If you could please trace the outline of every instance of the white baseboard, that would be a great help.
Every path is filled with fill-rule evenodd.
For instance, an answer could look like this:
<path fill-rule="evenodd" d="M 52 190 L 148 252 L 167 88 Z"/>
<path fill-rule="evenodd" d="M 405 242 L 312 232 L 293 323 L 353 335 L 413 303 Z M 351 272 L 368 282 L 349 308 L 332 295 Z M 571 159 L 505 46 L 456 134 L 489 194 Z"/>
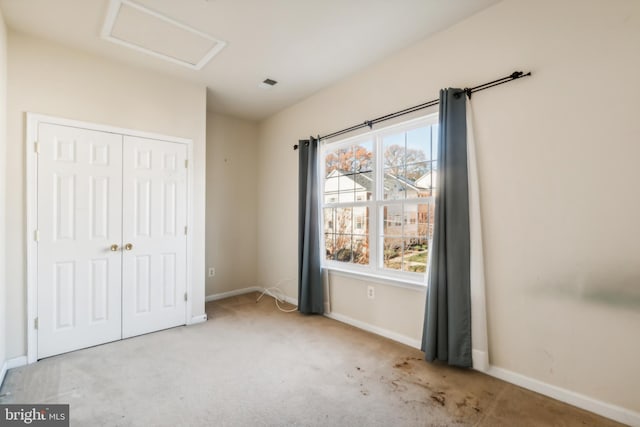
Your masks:
<path fill-rule="evenodd" d="M 204 298 L 206 302 L 214 301 L 231 297 L 245 294 L 253 292 L 261 293 L 265 291 L 265 288 L 254 286 L 221 293 L 214 294 L 208 295 Z M 288 303 L 297 306 L 298 302 L 297 298 L 290 297 L 283 294 L 278 293 L 278 297 Z"/>
<path fill-rule="evenodd" d="M 277 298 L 278 300 L 286 302 L 297 307 L 298 302 L 297 298 L 293 298 L 286 295 L 278 288 L 258 288 L 258 292 L 273 298 Z"/>
<path fill-rule="evenodd" d="M 205 302 L 209 302 L 227 298 L 253 292 L 262 292 L 264 288 L 256 287 L 250 287 L 219 293 L 208 295 L 205 298 Z"/>
<path fill-rule="evenodd" d="M 8 359 L 6 363 L 7 365 L 7 369 L 10 369 L 27 365 L 27 356 L 25 355 L 26 356 L 21 356 L 10 359 Z"/>
<path fill-rule="evenodd" d="M 472 351 L 472 357 L 473 369 L 482 372 L 486 373 L 490 367 L 489 363 L 487 351 L 483 351 L 474 349 Z"/>
<path fill-rule="evenodd" d="M 6 374 L 8 370 L 7 361 L 4 361 L 0 370 L 0 389 L 2 385 Z"/>
<path fill-rule="evenodd" d="M 5 377 L 8 370 L 14 368 L 23 366 L 27 364 L 27 356 L 20 356 L 15 358 L 4 361 L 0 370 L 0 388 L 2 385 Z"/>
<path fill-rule="evenodd" d="M 298 301 L 297 298 L 293 298 L 285 295 L 281 295 L 281 298 L 286 302 L 292 305 L 296 306 L 298 305 Z"/>
<path fill-rule="evenodd" d="M 337 313 L 325 313 L 324 315 L 329 318 L 342 322 L 363 330 L 373 333 L 409 346 L 414 348 L 421 349 L 421 342 L 412 338 L 375 326 L 369 324 Z"/>
<path fill-rule="evenodd" d="M 188 325 L 192 325 L 205 322 L 207 321 L 207 314 L 203 314 L 201 315 L 192 317 L 190 323 L 189 321 Z"/>
<path fill-rule="evenodd" d="M 602 416 L 631 426 L 640 427 L 640 413 L 635 412 L 618 406 L 603 402 L 587 396 L 540 381 L 499 367 L 491 366 L 485 373 L 489 375 L 530 390 Z"/>

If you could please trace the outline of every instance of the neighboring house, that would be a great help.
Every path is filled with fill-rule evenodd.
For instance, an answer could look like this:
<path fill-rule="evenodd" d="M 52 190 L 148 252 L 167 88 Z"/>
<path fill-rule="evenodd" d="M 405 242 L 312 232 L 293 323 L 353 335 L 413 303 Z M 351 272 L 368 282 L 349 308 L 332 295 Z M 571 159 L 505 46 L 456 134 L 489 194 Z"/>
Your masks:
<path fill-rule="evenodd" d="M 437 171 L 431 170 L 426 173 L 419 178 L 415 182 L 415 186 L 423 190 L 423 194 L 427 193 L 429 194 L 425 196 L 423 195 L 419 197 L 430 197 L 434 188 L 436 187 L 437 181 L 436 182 L 437 176 Z"/>
<path fill-rule="evenodd" d="M 326 176 L 324 191 L 324 203 L 350 203 L 370 200 L 372 196 L 374 181 L 370 176 L 371 172 L 361 173 L 356 173 L 338 170 L 334 170 Z"/>
<path fill-rule="evenodd" d="M 415 236 L 416 243 L 423 241 L 426 233 L 432 233 L 433 208 L 432 200 L 425 200 L 426 203 L 410 204 L 399 204 L 391 203 L 383 207 L 383 220 L 385 224 L 385 236 Z M 343 203 L 348 204 L 371 200 L 374 189 L 374 181 L 370 172 L 356 173 L 335 169 L 327 175 L 324 188 L 324 204 Z M 361 206 L 348 206 L 344 208 L 325 208 L 325 233 L 339 235 L 366 235 L 368 230 L 367 224 L 368 208 Z M 384 188 L 385 199 L 390 200 L 431 198 L 433 190 L 432 184 L 435 180 L 435 172 L 429 171 L 413 182 L 389 173 L 385 173 Z M 328 247 L 328 256 L 334 251 Z"/>
<path fill-rule="evenodd" d="M 324 200 L 325 204 L 336 203 L 351 203 L 371 200 L 373 188 L 373 181 L 369 173 L 361 173 L 355 174 L 343 171 L 334 170 L 327 177 L 325 183 Z M 348 207 L 342 208 L 325 208 L 325 233 L 365 235 L 368 233 L 368 216 L 367 207 L 359 206 Z"/>
<path fill-rule="evenodd" d="M 375 191 L 373 179 L 370 172 L 356 173 L 336 169 L 329 173 L 326 178 L 324 189 L 324 203 L 350 203 L 371 200 L 373 191 Z M 413 182 L 401 177 L 385 172 L 384 189 L 385 199 L 392 200 L 431 197 L 435 181 L 436 175 L 436 171 L 429 171 L 417 179 Z"/>

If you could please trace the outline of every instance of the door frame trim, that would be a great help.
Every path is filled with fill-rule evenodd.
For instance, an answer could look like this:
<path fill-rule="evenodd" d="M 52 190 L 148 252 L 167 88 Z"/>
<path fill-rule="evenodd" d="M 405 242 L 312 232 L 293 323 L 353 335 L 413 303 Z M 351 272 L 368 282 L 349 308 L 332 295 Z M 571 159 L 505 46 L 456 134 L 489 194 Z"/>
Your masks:
<path fill-rule="evenodd" d="M 186 269 L 186 287 L 187 297 L 185 315 L 185 325 L 198 323 L 198 319 L 192 319 L 193 273 L 192 275 L 193 241 L 192 237 L 194 220 L 193 199 L 193 141 L 189 139 L 95 123 L 75 120 L 40 114 L 27 111 L 26 116 L 25 148 L 26 170 L 26 228 L 25 233 L 27 264 L 26 268 L 27 288 L 27 363 L 31 364 L 37 361 L 37 330 L 35 326 L 35 320 L 37 316 L 37 288 L 38 284 L 37 265 L 37 244 L 35 237 L 38 210 L 37 201 L 37 183 L 38 161 L 35 145 L 37 141 L 39 124 L 44 123 L 74 127 L 90 130 L 164 141 L 183 144 L 187 145 L 187 200 Z"/>

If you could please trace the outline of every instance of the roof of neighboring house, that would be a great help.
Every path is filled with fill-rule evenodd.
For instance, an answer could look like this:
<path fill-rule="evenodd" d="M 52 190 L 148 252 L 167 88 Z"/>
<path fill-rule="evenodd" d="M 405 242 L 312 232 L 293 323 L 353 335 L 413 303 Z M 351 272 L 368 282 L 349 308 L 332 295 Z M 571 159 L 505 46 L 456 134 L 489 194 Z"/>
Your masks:
<path fill-rule="evenodd" d="M 422 190 L 414 185 L 409 181 L 401 177 L 399 177 L 389 173 L 385 173 L 384 185 L 385 189 L 391 189 L 390 185 L 397 187 L 402 187 L 402 190 L 406 191 L 408 189 L 418 192 Z"/>
<path fill-rule="evenodd" d="M 421 192 L 428 188 L 431 188 L 431 171 L 424 174 L 413 183 L 405 179 L 406 178 L 396 176 L 390 173 L 385 173 L 384 186 L 385 190 L 390 190 L 394 187 L 396 188 L 400 187 L 403 191 L 410 190 Z M 352 173 L 354 172 L 335 169 L 327 175 L 327 178 L 343 177 L 354 181 L 356 185 L 356 190 L 364 189 L 368 192 L 373 192 L 375 189 L 375 183 L 370 173 Z"/>
<path fill-rule="evenodd" d="M 418 187 L 425 189 L 426 188 L 431 188 L 435 187 L 437 176 L 437 171 L 433 170 L 431 170 L 426 173 L 416 180 L 415 183 Z"/>

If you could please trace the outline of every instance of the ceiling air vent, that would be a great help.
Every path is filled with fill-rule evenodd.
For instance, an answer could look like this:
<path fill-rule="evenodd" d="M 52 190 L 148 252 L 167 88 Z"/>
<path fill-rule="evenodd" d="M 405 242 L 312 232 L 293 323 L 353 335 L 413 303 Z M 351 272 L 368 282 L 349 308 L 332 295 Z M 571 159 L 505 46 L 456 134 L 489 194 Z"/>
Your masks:
<path fill-rule="evenodd" d="M 268 78 L 267 77 L 264 81 L 259 84 L 259 87 L 266 89 L 268 89 L 276 85 L 278 82 L 272 79 Z"/>
<path fill-rule="evenodd" d="M 102 38 L 117 44 L 196 70 L 200 69 L 225 47 L 226 43 L 213 37 L 136 3 L 126 0 L 111 0 L 102 31 Z"/>

